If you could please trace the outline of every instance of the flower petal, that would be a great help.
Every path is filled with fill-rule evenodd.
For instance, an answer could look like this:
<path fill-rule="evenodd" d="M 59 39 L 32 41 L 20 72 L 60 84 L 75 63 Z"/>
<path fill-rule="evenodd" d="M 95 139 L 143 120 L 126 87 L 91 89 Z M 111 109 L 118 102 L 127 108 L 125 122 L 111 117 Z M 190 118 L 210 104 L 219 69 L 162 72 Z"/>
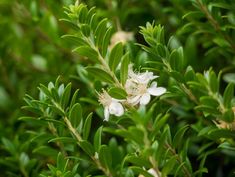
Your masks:
<path fill-rule="evenodd" d="M 123 104 L 121 104 L 117 102 L 113 101 L 109 106 L 109 110 L 110 114 L 114 114 L 116 116 L 120 116 L 124 114 L 124 109 L 122 105 Z"/>
<path fill-rule="evenodd" d="M 131 97 L 127 99 L 127 102 L 134 106 L 135 105 L 139 103 L 141 96 L 142 95 L 136 95 L 138 96 Z"/>
<path fill-rule="evenodd" d="M 104 110 L 104 117 L 105 117 L 104 121 L 109 121 L 109 112 L 108 107 L 105 107 Z"/>
<path fill-rule="evenodd" d="M 116 106 L 117 111 L 114 115 L 119 117 L 123 115 L 124 114 L 124 110 L 123 106 L 119 103 L 116 104 L 117 108 Z"/>
<path fill-rule="evenodd" d="M 159 177 L 156 171 L 152 168 L 148 170 L 148 174 L 149 173 L 155 177 Z"/>
<path fill-rule="evenodd" d="M 166 88 L 162 87 L 151 87 L 147 89 L 148 93 L 154 96 L 159 96 L 165 93 L 166 92 Z"/>
<path fill-rule="evenodd" d="M 154 76 L 152 72 L 145 71 L 147 72 L 143 73 L 139 73 L 138 78 L 138 82 L 141 83 L 146 84 L 150 81 L 160 76 Z"/>
<path fill-rule="evenodd" d="M 151 98 L 149 93 L 145 93 L 141 96 L 140 101 L 141 106 L 142 105 L 145 105 L 149 103 Z"/>
<path fill-rule="evenodd" d="M 150 87 L 157 87 L 157 82 L 155 81 L 153 82 L 152 82 Z"/>

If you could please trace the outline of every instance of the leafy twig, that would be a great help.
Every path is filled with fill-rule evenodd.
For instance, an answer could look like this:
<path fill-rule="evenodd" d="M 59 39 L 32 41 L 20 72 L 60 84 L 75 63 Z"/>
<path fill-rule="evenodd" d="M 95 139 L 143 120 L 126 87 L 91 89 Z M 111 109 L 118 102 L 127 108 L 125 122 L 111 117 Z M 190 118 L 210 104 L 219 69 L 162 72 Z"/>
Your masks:
<path fill-rule="evenodd" d="M 215 28 L 216 32 L 219 32 L 223 37 L 230 45 L 233 50 L 234 54 L 235 52 L 235 45 L 233 41 L 231 39 L 227 34 L 222 33 L 220 24 L 216 21 L 207 8 L 200 0 L 196 0 L 196 1 L 199 6 L 199 7 L 201 10 L 206 16 L 206 17 L 213 27 Z"/>
<path fill-rule="evenodd" d="M 82 142 L 82 138 L 81 136 L 77 131 L 72 125 L 68 118 L 66 117 L 64 117 L 64 120 L 67 126 L 70 131 L 75 137 L 78 142 L 78 145 L 81 140 Z M 100 170 L 102 170 L 105 174 L 106 175 L 109 177 L 113 177 L 112 172 L 111 174 L 110 170 L 107 169 L 102 166 L 99 160 L 92 156 L 91 157 L 91 158 Z"/>

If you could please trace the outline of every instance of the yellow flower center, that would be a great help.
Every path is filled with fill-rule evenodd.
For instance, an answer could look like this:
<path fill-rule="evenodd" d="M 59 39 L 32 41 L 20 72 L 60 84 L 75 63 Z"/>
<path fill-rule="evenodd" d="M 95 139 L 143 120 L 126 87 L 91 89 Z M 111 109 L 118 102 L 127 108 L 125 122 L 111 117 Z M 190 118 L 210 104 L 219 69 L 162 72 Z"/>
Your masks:
<path fill-rule="evenodd" d="M 111 104 L 112 100 L 111 96 L 105 91 L 102 92 L 104 93 L 99 94 L 99 100 L 98 101 L 104 106 L 109 106 Z"/>

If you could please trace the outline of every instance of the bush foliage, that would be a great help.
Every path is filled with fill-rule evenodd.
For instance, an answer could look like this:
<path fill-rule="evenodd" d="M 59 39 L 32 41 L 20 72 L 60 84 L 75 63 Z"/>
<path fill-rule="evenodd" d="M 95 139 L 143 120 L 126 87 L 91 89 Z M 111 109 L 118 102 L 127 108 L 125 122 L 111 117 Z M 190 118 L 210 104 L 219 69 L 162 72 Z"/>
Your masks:
<path fill-rule="evenodd" d="M 0 130 L 1 139 L 0 150 L 0 176 L 44 177 L 48 176 L 73 177 L 105 176 L 110 177 L 164 177 L 168 176 L 197 177 L 207 176 L 222 177 L 231 177 L 235 175 L 235 119 L 235 102 L 234 95 L 235 73 L 235 2 L 231 0 L 194 0 L 186 1 L 182 0 L 162 1 L 150 0 L 146 1 L 88 0 L 82 2 L 65 0 L 51 1 L 1 0 L 0 5 L 0 41 L 0 113 L 1 117 Z"/>

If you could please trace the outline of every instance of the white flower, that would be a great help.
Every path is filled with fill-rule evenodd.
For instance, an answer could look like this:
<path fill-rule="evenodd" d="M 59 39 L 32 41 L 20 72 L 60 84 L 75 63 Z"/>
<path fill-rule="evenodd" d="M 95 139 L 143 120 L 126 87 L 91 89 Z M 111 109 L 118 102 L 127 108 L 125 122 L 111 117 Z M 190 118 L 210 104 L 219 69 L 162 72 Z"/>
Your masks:
<path fill-rule="evenodd" d="M 135 105 L 139 103 L 141 105 L 146 105 L 150 102 L 151 96 L 159 96 L 165 93 L 166 91 L 167 90 L 163 87 L 157 87 L 157 82 L 153 82 L 148 88 L 148 84 L 136 84 L 136 89 L 132 90 L 133 91 L 128 93 L 130 93 L 130 97 L 128 97 L 127 102 L 133 105 Z"/>
<path fill-rule="evenodd" d="M 117 116 L 118 117 L 123 115 L 124 113 L 124 109 L 121 103 L 118 103 L 122 100 L 118 100 L 113 98 L 105 91 L 102 92 L 104 93 L 99 94 L 99 101 L 104 107 L 104 121 L 108 121 L 109 119 L 110 114 L 113 115 Z"/>
<path fill-rule="evenodd" d="M 154 76 L 152 72 L 145 71 L 147 72 L 143 73 L 135 73 L 133 70 L 132 66 L 134 65 L 130 64 L 128 70 L 128 78 L 125 85 L 125 88 L 128 95 L 127 100 L 128 103 L 134 106 L 138 104 L 143 105 L 145 105 L 149 103 L 151 98 L 151 94 L 153 96 L 159 96 L 165 93 L 166 91 L 166 89 L 162 87 L 157 87 L 157 82 L 153 82 L 149 88 L 149 82 L 158 77 L 159 76 Z"/>
<path fill-rule="evenodd" d="M 150 174 L 154 176 L 152 177 L 161 177 L 161 175 L 160 174 L 156 174 L 158 173 L 152 168 L 148 170 L 149 175 Z M 138 177 L 145 177 L 143 175 L 139 175 Z"/>
<path fill-rule="evenodd" d="M 144 84 L 148 83 L 152 80 L 158 77 L 160 76 L 154 76 L 152 72 L 145 71 L 147 72 L 143 73 L 135 73 L 133 70 L 133 64 L 129 64 L 128 69 L 128 78 L 134 81 L 135 82 Z"/>

